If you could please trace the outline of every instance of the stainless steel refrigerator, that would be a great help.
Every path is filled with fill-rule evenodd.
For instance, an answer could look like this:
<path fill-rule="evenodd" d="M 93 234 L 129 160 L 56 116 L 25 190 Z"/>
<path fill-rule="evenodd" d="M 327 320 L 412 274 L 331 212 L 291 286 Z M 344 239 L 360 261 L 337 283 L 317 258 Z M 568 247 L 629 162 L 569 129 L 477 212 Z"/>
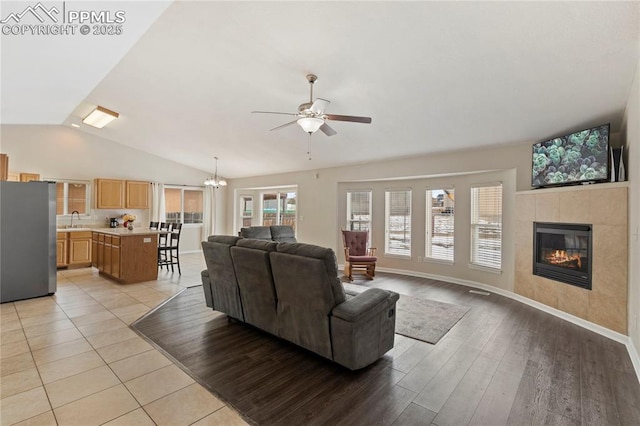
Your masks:
<path fill-rule="evenodd" d="M 52 182 L 16 182 L 0 181 L 0 303 L 26 299 L 48 295 L 55 293 L 57 284 L 56 271 L 56 184 Z"/>

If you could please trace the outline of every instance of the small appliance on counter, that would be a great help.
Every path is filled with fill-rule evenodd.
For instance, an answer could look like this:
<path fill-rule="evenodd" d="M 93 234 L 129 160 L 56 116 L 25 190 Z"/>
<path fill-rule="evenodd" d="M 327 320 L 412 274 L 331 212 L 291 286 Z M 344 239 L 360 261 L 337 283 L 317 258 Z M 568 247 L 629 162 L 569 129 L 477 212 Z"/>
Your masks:
<path fill-rule="evenodd" d="M 111 218 L 109 224 L 110 228 L 117 228 L 119 225 L 117 218 Z"/>

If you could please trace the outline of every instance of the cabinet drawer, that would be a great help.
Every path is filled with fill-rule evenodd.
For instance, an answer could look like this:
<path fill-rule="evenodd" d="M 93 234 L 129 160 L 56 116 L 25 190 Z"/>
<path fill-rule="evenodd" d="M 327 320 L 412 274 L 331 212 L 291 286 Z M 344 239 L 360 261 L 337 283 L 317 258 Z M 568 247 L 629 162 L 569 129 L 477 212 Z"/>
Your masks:
<path fill-rule="evenodd" d="M 57 232 L 56 235 L 57 240 L 63 240 L 67 239 L 67 232 Z"/>
<path fill-rule="evenodd" d="M 95 232 L 93 232 L 92 235 L 92 240 L 94 241 L 98 241 L 98 236 L 99 234 Z"/>
<path fill-rule="evenodd" d="M 112 240 L 112 236 L 108 235 L 106 235 L 105 234 L 104 239 L 105 244 L 111 244 Z"/>
<path fill-rule="evenodd" d="M 90 239 L 92 235 L 91 231 L 79 231 L 77 232 L 69 232 L 69 235 L 70 239 Z"/>
<path fill-rule="evenodd" d="M 119 247 L 120 245 L 120 237 L 114 236 L 112 238 L 111 244 L 114 246 Z"/>
<path fill-rule="evenodd" d="M 105 238 L 105 234 L 99 233 L 98 236 L 98 241 L 103 243 Z"/>

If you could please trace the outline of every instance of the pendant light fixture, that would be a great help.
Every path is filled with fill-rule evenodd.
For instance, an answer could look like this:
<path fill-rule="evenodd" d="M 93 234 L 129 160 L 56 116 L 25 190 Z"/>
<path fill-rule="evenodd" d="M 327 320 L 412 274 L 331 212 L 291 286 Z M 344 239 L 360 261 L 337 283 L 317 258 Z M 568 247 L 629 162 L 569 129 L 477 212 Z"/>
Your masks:
<path fill-rule="evenodd" d="M 227 184 L 226 180 L 222 179 L 218 177 L 218 157 L 214 157 L 215 161 L 215 173 L 213 177 L 210 176 L 207 180 L 204 181 L 204 185 L 207 186 L 212 186 L 216 188 L 218 188 L 221 186 L 226 186 Z"/>

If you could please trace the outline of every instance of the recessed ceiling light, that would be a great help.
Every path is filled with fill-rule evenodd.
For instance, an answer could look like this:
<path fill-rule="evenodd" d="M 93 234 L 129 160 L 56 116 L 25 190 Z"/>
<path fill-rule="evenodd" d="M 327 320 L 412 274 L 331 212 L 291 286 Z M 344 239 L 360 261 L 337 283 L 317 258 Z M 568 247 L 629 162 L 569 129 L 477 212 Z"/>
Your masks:
<path fill-rule="evenodd" d="M 106 108 L 99 106 L 97 106 L 92 112 L 83 119 L 83 123 L 90 125 L 97 128 L 102 128 L 109 123 L 115 119 L 119 117 L 119 114 Z"/>
<path fill-rule="evenodd" d="M 75 128 L 79 128 L 80 126 L 79 124 L 75 123 L 71 123 L 71 126 Z"/>

